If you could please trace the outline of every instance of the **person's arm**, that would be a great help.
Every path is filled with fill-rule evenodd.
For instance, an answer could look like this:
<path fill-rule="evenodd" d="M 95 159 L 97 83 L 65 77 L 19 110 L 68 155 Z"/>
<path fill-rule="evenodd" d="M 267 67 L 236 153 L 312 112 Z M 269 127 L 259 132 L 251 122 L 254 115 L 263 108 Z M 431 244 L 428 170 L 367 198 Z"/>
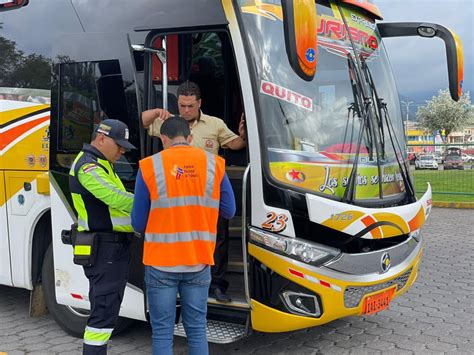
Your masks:
<path fill-rule="evenodd" d="M 149 191 L 147 186 L 144 181 L 140 169 L 137 175 L 135 187 L 135 197 L 131 214 L 131 222 L 133 227 L 136 232 L 143 233 L 145 232 L 148 221 L 149 214 L 151 205 Z"/>
<path fill-rule="evenodd" d="M 142 120 L 143 128 L 148 129 L 153 123 L 156 119 L 163 121 L 172 116 L 172 114 L 168 111 L 160 108 L 156 108 L 154 109 L 150 109 L 142 112 L 141 118 Z"/>
<path fill-rule="evenodd" d="M 118 186 L 110 177 L 102 167 L 94 163 L 86 164 L 79 168 L 78 173 L 78 179 L 82 186 L 98 199 L 100 200 L 112 208 L 126 212 L 130 212 L 132 208 L 134 197 L 134 195 L 124 190 L 122 186 Z"/>
<path fill-rule="evenodd" d="M 225 173 L 220 186 L 220 194 L 219 215 L 224 218 L 231 219 L 235 215 L 236 207 L 235 198 L 232 187 L 228 178 L 227 174 Z"/>
<path fill-rule="evenodd" d="M 238 150 L 242 149 L 246 147 L 246 141 L 239 137 L 236 137 L 235 139 L 225 144 L 223 147 L 226 148 L 233 150 Z"/>
<path fill-rule="evenodd" d="M 242 113 L 240 122 L 239 123 L 239 129 L 238 127 L 239 136 L 235 136 L 234 140 L 229 141 L 222 145 L 224 147 L 222 148 L 227 148 L 233 150 L 239 150 L 245 148 L 247 144 L 246 143 L 246 134 L 245 121 L 244 114 Z M 224 127 L 228 130 L 227 126 Z"/>

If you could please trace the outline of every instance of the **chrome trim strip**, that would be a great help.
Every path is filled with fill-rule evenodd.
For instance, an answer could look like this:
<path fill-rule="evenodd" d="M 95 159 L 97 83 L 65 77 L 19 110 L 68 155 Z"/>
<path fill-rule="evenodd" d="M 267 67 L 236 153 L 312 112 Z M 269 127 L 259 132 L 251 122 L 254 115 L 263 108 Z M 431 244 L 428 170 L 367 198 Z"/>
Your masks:
<path fill-rule="evenodd" d="M 242 249 L 243 261 L 243 269 L 245 297 L 247 302 L 251 308 L 251 303 L 249 291 L 248 261 L 247 256 L 247 249 L 246 232 L 247 228 L 246 215 L 247 191 L 247 186 L 250 169 L 250 163 L 245 170 L 242 181 L 242 200 L 241 223 L 242 223 L 241 228 Z"/>
<path fill-rule="evenodd" d="M 409 267 L 419 253 L 422 247 L 422 241 L 420 237 L 420 242 L 405 261 L 392 268 L 386 274 L 373 273 L 362 275 L 353 275 L 332 270 L 323 266 L 321 267 L 315 267 L 305 263 L 274 253 L 271 254 L 283 260 L 283 261 L 293 265 L 307 270 L 328 278 L 353 283 L 361 283 L 382 282 L 394 278 L 397 274 L 401 273 Z M 255 245 L 253 246 L 267 252 L 272 252 L 256 245 Z"/>
<path fill-rule="evenodd" d="M 411 237 L 402 243 L 389 248 L 366 253 L 352 254 L 342 253 L 337 259 L 329 261 L 324 266 L 335 271 L 357 275 L 363 275 L 373 273 L 382 273 L 381 264 L 381 258 L 384 253 L 388 253 L 391 261 L 391 268 L 403 262 L 411 253 L 415 249 L 419 243 L 415 238 Z"/>
<path fill-rule="evenodd" d="M 156 54 L 157 59 L 161 62 L 162 66 L 162 79 L 163 77 L 162 84 L 162 90 L 163 88 L 162 96 L 163 108 L 168 111 L 168 76 L 167 53 L 167 36 L 163 36 L 162 39 L 162 56 L 158 51 Z"/>

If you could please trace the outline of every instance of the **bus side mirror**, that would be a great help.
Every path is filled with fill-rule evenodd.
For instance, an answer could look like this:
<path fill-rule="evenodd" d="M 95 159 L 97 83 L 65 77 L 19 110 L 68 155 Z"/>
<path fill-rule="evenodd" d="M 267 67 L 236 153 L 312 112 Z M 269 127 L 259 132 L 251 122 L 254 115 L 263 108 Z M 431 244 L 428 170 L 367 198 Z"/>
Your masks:
<path fill-rule="evenodd" d="M 447 28 L 437 24 L 414 22 L 402 22 L 398 23 L 380 23 L 376 25 L 382 38 L 391 37 L 395 37 L 418 36 L 427 38 L 438 37 L 444 41 L 446 50 L 449 82 L 449 88 L 451 96 L 454 101 L 458 101 L 462 94 L 463 75 L 464 77 L 463 64 L 464 61 L 462 44 L 458 36 Z"/>
<path fill-rule="evenodd" d="M 282 0 L 282 8 L 286 51 L 291 66 L 297 75 L 307 81 L 311 81 L 315 75 L 317 60 L 317 21 L 316 6 L 314 0 Z"/>
<path fill-rule="evenodd" d="M 22 7 L 28 5 L 29 1 L 30 0 L 13 0 L 7 1 L 9 0 L 5 1 L 0 1 L 0 12 L 5 11 L 21 8 Z"/>

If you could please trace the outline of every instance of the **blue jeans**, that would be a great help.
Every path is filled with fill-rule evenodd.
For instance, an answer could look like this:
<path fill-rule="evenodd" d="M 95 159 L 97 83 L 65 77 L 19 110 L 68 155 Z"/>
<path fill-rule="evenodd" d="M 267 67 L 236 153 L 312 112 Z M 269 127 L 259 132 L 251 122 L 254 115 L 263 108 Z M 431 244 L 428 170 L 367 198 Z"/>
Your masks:
<path fill-rule="evenodd" d="M 145 266 L 145 279 L 151 324 L 152 325 L 153 355 L 161 354 L 172 355 L 174 326 L 176 313 L 176 298 L 179 291 L 182 318 L 186 333 L 190 355 L 207 355 L 209 351 L 206 334 L 206 322 L 208 293 L 211 280 L 210 269 L 209 265 L 199 272 L 181 273 L 174 273 L 161 271 L 149 266 Z"/>

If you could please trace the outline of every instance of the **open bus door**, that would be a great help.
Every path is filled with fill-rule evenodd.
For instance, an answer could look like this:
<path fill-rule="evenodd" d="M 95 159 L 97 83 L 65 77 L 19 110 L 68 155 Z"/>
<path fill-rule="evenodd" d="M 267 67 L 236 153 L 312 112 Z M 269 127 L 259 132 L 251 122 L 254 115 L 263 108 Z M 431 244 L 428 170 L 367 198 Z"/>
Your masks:
<path fill-rule="evenodd" d="M 229 34 L 224 23 L 220 28 L 199 26 L 178 32 L 161 29 L 148 29 L 148 33 L 144 44 L 132 44 L 133 49 L 144 53 L 144 105 L 145 109 L 164 108 L 174 114 L 179 114 L 177 88 L 187 80 L 197 83 L 201 90 L 201 110 L 205 114 L 221 118 L 233 132 L 237 132 L 240 119 L 243 109 L 241 90 L 237 73 L 237 66 Z M 208 341 L 218 343 L 226 343 L 234 341 L 245 335 L 249 327 L 250 306 L 244 291 L 249 280 L 244 281 L 245 272 L 242 251 L 242 222 L 241 214 L 242 192 L 244 172 L 248 164 L 247 150 L 234 151 L 221 149 L 220 154 L 226 158 L 226 171 L 232 184 L 238 208 L 236 216 L 230 221 L 229 234 L 229 266 L 225 277 L 229 284 L 228 292 L 232 297 L 232 302 L 225 304 L 217 302 L 212 296 L 208 301 Z M 145 154 L 150 155 L 162 149 L 159 139 L 147 135 L 145 142 Z M 175 335 L 185 336 L 183 325 L 179 320 L 175 327 Z M 179 306 L 177 312 L 177 319 L 179 319 Z"/>
<path fill-rule="evenodd" d="M 45 291 L 48 307 L 56 321 L 70 333 L 82 335 L 88 314 L 89 304 L 88 299 L 89 285 L 82 268 L 73 264 L 72 246 L 61 243 L 61 231 L 70 229 L 71 224 L 76 220 L 68 187 L 68 175 L 71 165 L 83 144 L 89 142 L 95 125 L 105 118 L 119 119 L 128 125 L 132 144 L 138 147 L 140 140 L 139 118 L 140 94 L 131 46 L 127 35 L 118 33 L 112 34 L 70 34 L 60 36 L 54 44 L 51 133 L 50 170 L 53 237 L 52 245 L 54 258 L 54 279 L 46 277 Z M 132 257 L 129 276 L 120 315 L 129 318 L 145 320 L 145 301 L 143 289 L 142 242 L 138 238 L 132 242 Z M 129 191 L 133 191 L 141 151 L 135 150 L 126 153 L 115 165 L 117 173 Z"/>

